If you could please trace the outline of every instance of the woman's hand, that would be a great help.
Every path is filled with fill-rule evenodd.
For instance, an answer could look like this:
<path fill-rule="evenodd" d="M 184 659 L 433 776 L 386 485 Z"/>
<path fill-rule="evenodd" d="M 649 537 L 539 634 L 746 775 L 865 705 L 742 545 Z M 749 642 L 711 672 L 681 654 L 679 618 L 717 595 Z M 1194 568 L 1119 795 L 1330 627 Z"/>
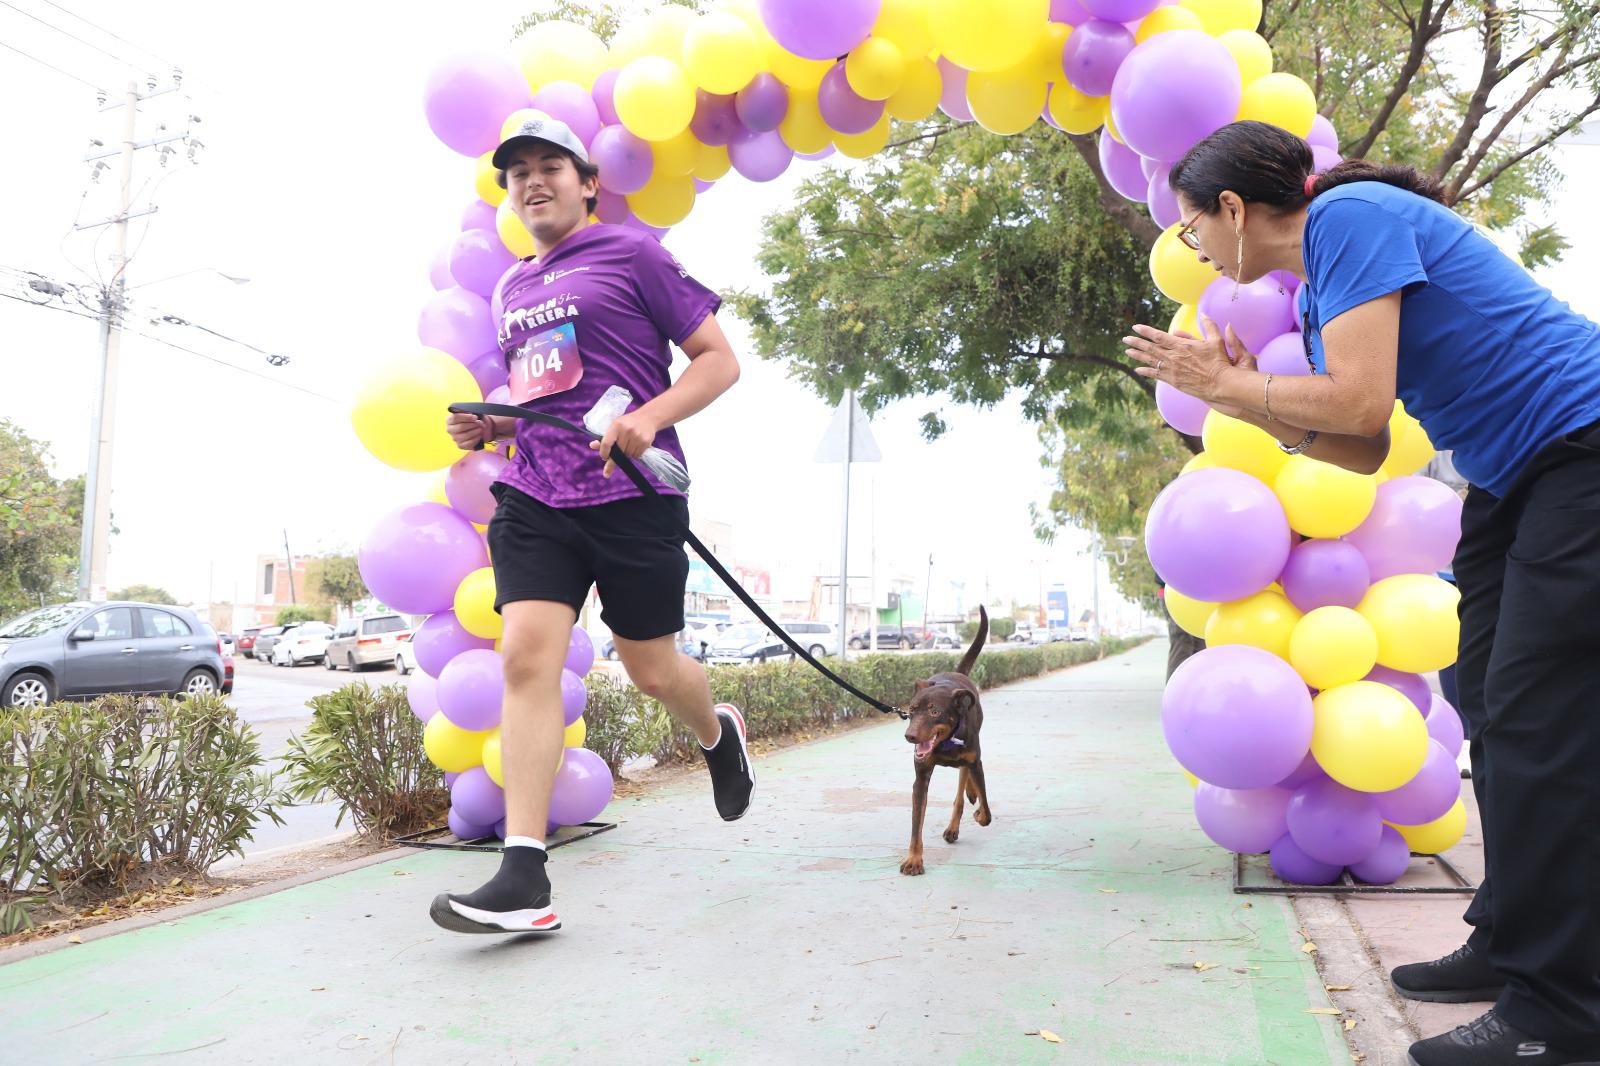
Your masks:
<path fill-rule="evenodd" d="M 1255 356 L 1247 351 L 1230 324 L 1224 333 L 1210 317 L 1201 320 L 1211 339 L 1198 339 L 1186 333 L 1167 333 L 1147 325 L 1133 326 L 1135 336 L 1123 337 L 1127 355 L 1146 365 L 1135 369 L 1138 375 L 1163 381 L 1189 395 L 1213 403 L 1220 394 L 1220 384 L 1227 371 L 1235 367 L 1254 370 L 1256 366 Z M 1237 416 L 1235 409 L 1222 412 Z"/>
<path fill-rule="evenodd" d="M 612 422 L 601 440 L 590 443 L 591 449 L 599 452 L 601 458 L 606 459 L 603 477 L 611 478 L 616 466 L 612 458 L 612 448 L 618 448 L 629 457 L 638 459 L 652 444 L 661 426 L 642 408 L 634 411 L 625 413 Z"/>

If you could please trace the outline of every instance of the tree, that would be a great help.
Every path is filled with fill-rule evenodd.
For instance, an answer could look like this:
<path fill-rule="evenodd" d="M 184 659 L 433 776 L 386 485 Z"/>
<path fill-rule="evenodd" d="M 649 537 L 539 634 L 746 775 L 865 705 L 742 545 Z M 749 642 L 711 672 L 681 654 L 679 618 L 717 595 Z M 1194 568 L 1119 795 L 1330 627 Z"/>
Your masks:
<path fill-rule="evenodd" d="M 275 624 L 282 625 L 315 621 L 327 622 L 331 620 L 331 607 L 327 606 L 299 605 L 289 605 L 279 609 L 275 617 Z"/>
<path fill-rule="evenodd" d="M 176 605 L 178 601 L 168 592 L 162 588 L 141 584 L 135 584 L 111 594 L 110 598 L 114 600 L 126 600 L 159 604 Z"/>
<path fill-rule="evenodd" d="M 308 592 L 332 604 L 348 609 L 355 603 L 371 596 L 361 576 L 356 556 L 349 554 L 338 554 L 311 559 L 306 563 L 305 582 Z"/>
<path fill-rule="evenodd" d="M 57 479 L 50 473 L 47 449 L 8 420 L 0 419 L 0 619 L 44 604 L 69 599 L 74 591 L 82 525 L 84 478 Z"/>

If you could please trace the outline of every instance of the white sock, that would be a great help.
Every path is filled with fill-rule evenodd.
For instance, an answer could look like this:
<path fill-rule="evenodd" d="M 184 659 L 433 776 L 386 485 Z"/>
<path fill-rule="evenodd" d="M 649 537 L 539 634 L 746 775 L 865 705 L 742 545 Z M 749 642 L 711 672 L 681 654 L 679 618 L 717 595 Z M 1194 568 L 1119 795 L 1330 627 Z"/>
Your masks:
<path fill-rule="evenodd" d="M 546 850 L 544 843 L 534 838 L 527 836 L 507 836 L 503 842 L 505 847 L 531 847 L 542 851 Z"/>
<path fill-rule="evenodd" d="M 709 745 L 701 744 L 702 750 L 709 751 L 715 748 L 720 741 L 721 735 L 721 721 L 719 716 L 714 716 L 718 724 L 718 731 L 716 739 Z"/>

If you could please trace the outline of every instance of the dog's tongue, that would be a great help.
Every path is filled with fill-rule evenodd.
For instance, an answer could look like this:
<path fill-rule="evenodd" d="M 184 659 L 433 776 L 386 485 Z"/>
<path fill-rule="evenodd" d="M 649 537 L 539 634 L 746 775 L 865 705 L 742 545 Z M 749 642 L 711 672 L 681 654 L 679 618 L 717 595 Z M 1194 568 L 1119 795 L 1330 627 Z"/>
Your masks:
<path fill-rule="evenodd" d="M 915 750 L 916 757 L 920 759 L 928 756 L 932 751 L 934 747 L 934 742 L 930 739 L 917 744 Z"/>

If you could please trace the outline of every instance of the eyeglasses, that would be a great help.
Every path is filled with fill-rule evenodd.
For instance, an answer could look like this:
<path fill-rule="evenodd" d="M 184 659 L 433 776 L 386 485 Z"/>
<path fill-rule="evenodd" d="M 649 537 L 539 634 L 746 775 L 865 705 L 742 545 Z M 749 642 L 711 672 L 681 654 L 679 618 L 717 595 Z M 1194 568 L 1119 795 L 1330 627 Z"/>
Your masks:
<path fill-rule="evenodd" d="M 1202 249 L 1193 225 L 1205 211 L 1199 211 L 1180 227 L 1176 235 L 1177 239 L 1192 250 L 1197 251 Z"/>

